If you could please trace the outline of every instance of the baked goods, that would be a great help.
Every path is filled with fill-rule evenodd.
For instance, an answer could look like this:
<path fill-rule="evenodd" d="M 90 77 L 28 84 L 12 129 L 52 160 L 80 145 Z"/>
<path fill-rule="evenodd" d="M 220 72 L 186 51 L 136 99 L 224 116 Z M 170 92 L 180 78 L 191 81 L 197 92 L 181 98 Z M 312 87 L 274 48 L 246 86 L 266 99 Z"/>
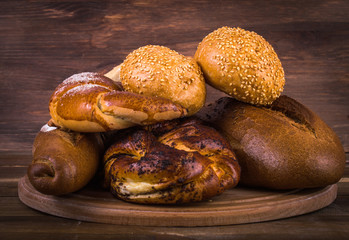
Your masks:
<path fill-rule="evenodd" d="M 187 115 L 187 110 L 165 98 L 148 96 L 122 91 L 115 82 L 104 76 L 97 73 L 83 72 L 72 76 L 62 82 L 56 89 L 52 95 L 50 100 L 49 109 L 54 125 L 80 132 L 102 132 L 111 130 L 127 128 L 136 125 L 144 125 L 181 117 Z"/>
<path fill-rule="evenodd" d="M 130 53 L 123 62 L 120 69 L 120 79 L 126 91 L 132 92 L 149 96 L 157 96 L 166 98 L 180 105 L 188 110 L 188 115 L 192 115 L 201 109 L 205 103 L 206 93 L 205 81 L 200 68 L 192 57 L 186 57 L 164 46 L 150 45 L 139 48 Z"/>
<path fill-rule="evenodd" d="M 294 100 L 280 95 L 285 84 L 284 73 L 280 61 L 270 44 L 257 34 L 237 28 L 222 27 L 205 37 L 198 47 L 194 59 L 180 54 L 163 46 L 151 45 L 142 47 L 129 54 L 123 63 L 104 75 L 87 72 L 73 75 L 57 87 L 51 98 L 49 107 L 53 124 L 61 129 L 53 129 L 47 126 L 39 133 L 34 145 L 34 159 L 28 171 L 32 183 L 39 191 L 49 194 L 62 194 L 74 191 L 84 185 L 96 170 L 97 149 L 93 135 L 77 132 L 107 132 L 130 128 L 116 133 L 116 141 L 107 151 L 104 157 L 105 183 L 118 198 L 131 202 L 157 204 L 170 204 L 202 201 L 222 193 L 226 189 L 236 186 L 240 178 L 240 168 L 230 145 L 237 154 L 242 166 L 242 184 L 277 189 L 316 187 L 327 185 L 338 181 L 344 170 L 344 155 L 339 141 L 334 132 L 312 112 Z M 177 119 L 196 114 L 204 105 L 206 97 L 205 81 L 203 74 L 212 86 L 246 103 L 230 99 L 224 100 L 224 107 L 221 112 L 216 109 L 217 118 L 209 114 L 212 124 L 227 137 L 229 143 L 216 131 L 193 119 Z M 90 164 L 83 161 L 91 151 Z M 249 104 L 268 106 L 253 106 Z"/>
<path fill-rule="evenodd" d="M 196 120 L 190 119 L 174 120 L 160 123 L 141 129 L 132 129 L 118 135 L 116 142 L 109 147 L 104 156 L 105 186 L 111 189 L 112 193 L 121 199 L 131 202 L 147 204 L 169 204 L 195 202 L 204 200 L 220 194 L 226 189 L 236 186 L 239 180 L 240 168 L 234 154 L 231 150 L 228 142 L 215 130 L 202 124 Z"/>
<path fill-rule="evenodd" d="M 42 193 L 52 195 L 61 195 L 77 191 L 86 185 L 94 176 L 97 170 L 100 160 L 101 155 L 103 154 L 104 148 L 102 137 L 100 134 L 85 134 L 74 132 L 70 132 L 64 131 L 54 126 L 46 124 L 41 129 L 34 140 L 33 147 L 33 159 L 27 170 L 28 178 L 35 189 Z"/>
<path fill-rule="evenodd" d="M 122 86 L 120 78 L 120 74 L 121 64 L 120 64 L 116 66 L 111 70 L 109 70 L 109 71 L 105 73 L 100 73 L 102 74 L 106 77 L 107 77 L 112 80 L 116 82 L 116 83 L 120 83 L 121 88 Z"/>
<path fill-rule="evenodd" d="M 257 105 L 269 105 L 282 93 L 285 82 L 284 71 L 280 61 L 272 46 L 261 36 L 256 33 L 237 28 L 222 27 L 207 35 L 198 46 L 194 57 L 201 67 L 207 82 L 214 87 L 241 101 Z"/>
<path fill-rule="evenodd" d="M 332 129 L 313 112 L 295 100 L 286 96 L 281 96 L 269 107 L 258 107 L 237 101 L 231 98 L 223 98 L 219 100 L 206 111 L 207 115 L 202 114 L 201 118 L 208 120 L 227 138 L 237 156 L 242 170 L 240 183 L 248 186 L 278 189 L 309 188 L 326 186 L 338 182 L 343 174 L 345 163 L 345 154 L 339 139 Z"/>

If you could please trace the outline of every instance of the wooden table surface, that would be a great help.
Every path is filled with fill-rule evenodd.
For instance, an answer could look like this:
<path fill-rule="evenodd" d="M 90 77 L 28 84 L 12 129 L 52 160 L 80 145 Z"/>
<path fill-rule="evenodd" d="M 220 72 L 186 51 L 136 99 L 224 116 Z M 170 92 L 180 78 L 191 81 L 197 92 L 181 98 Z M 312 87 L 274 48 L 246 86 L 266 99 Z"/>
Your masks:
<path fill-rule="evenodd" d="M 58 1 L 28 0 L 0 1 L 0 209 L 0 239 L 173 239 L 349 239 L 349 163 L 342 179 L 338 184 L 338 196 L 334 203 L 324 209 L 304 215 L 281 220 L 260 223 L 212 227 L 145 227 L 90 223 L 56 217 L 33 210 L 20 202 L 17 192 L 17 181 L 26 174 L 26 169 L 31 160 L 31 145 L 41 126 L 49 120 L 48 101 L 53 90 L 60 82 L 72 74 L 84 71 L 102 71 L 121 63 L 130 51 L 148 44 L 164 45 L 188 56 L 193 56 L 197 45 L 205 35 L 222 26 L 239 27 L 257 32 L 269 41 L 277 52 L 285 70 L 286 82 L 284 93 L 303 103 L 317 113 L 339 136 L 347 154 L 347 164 L 349 153 L 349 2 L 345 0 L 327 1 L 229 1 L 225 0 L 211 1 L 202 0 L 150 1 L 143 0 L 123 1 L 82 1 L 76 0 Z M 207 101 L 211 101 L 218 95 L 210 89 Z"/>

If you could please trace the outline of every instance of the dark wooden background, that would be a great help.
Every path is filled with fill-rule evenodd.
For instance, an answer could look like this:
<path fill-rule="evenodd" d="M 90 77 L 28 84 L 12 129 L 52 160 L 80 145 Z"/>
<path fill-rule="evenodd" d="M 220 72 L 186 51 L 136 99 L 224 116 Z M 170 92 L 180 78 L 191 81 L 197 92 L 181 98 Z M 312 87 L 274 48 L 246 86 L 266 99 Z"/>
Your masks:
<path fill-rule="evenodd" d="M 144 239 L 160 239 L 167 231 L 169 239 L 189 236 L 193 238 L 207 236 L 222 238 L 236 231 L 241 231 L 235 238 L 255 237 L 268 228 L 267 238 L 278 238 L 298 227 L 299 232 L 292 237 L 295 239 L 306 231 L 309 236 L 321 239 L 325 237 L 343 237 L 344 224 L 348 226 L 349 218 L 348 209 L 337 205 L 316 215 L 308 215 L 302 221 L 296 218 L 279 222 L 258 224 L 250 226 L 194 229 L 162 228 L 157 229 L 118 227 L 107 225 L 90 225 L 43 215 L 21 205 L 16 194 L 16 181 L 25 174 L 26 167 L 31 160 L 30 155 L 32 143 L 41 126 L 49 120 L 48 103 L 51 94 L 56 86 L 70 75 L 84 71 L 105 71 L 122 62 L 128 53 L 141 46 L 148 44 L 164 45 L 185 55 L 193 56 L 198 43 L 210 32 L 222 26 L 239 27 L 256 32 L 268 40 L 277 52 L 285 70 L 286 82 L 284 93 L 303 103 L 317 113 L 340 137 L 348 157 L 349 144 L 349 1 L 344 0 L 310 1 L 259 1 L 255 0 L 239 1 L 218 0 L 214 1 L 199 0 L 151 1 L 142 0 L 126 1 L 82 1 L 76 0 L 56 1 L 30 0 L 0 1 L 0 179 L 0 205 L 4 206 L 0 212 L 0 236 L 31 236 L 35 238 L 49 236 L 52 232 L 61 233 L 60 237 L 64 236 L 64 226 L 70 229 L 65 233 L 86 239 L 103 235 L 106 238 L 108 232 L 120 232 L 121 236 L 132 238 L 128 233 L 144 232 Z M 344 197 L 337 204 L 348 203 L 348 185 L 339 191 Z M 221 95 L 209 88 L 208 103 Z M 326 235 L 321 229 L 334 232 L 336 235 Z M 90 228 L 94 228 L 95 235 L 86 234 Z M 44 225 L 48 230 L 32 230 Z M 313 220 L 320 222 L 312 225 Z M 343 226 L 338 230 L 337 225 Z"/>

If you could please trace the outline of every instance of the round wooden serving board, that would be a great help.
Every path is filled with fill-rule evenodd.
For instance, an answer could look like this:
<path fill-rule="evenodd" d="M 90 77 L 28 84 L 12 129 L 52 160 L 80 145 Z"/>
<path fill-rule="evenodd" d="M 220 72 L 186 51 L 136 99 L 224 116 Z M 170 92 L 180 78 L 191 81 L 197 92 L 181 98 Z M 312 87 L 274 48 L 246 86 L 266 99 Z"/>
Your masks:
<path fill-rule="evenodd" d="M 27 175 L 19 180 L 18 191 L 20 200 L 25 204 L 30 207 L 43 212 L 57 216 L 84 221 L 128 225 L 157 226 L 209 226 L 239 224 L 279 219 L 304 214 L 326 207 L 334 201 L 337 195 L 337 185 L 331 185 L 323 188 L 309 189 L 300 189 L 289 191 L 274 191 L 239 187 L 226 191 L 223 194 L 205 202 L 183 205 L 172 206 L 142 205 L 128 203 L 117 199 L 108 192 L 95 185 L 91 184 L 78 192 L 62 196 L 51 196 L 42 194 L 35 190 L 28 180 Z"/>

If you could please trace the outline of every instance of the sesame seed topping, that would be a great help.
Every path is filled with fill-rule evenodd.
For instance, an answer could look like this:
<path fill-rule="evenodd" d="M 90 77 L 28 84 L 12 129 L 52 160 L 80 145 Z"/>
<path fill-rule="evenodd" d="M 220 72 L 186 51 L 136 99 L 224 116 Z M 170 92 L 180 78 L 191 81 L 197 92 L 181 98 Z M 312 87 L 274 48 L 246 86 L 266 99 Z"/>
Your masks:
<path fill-rule="evenodd" d="M 272 47 L 263 37 L 254 32 L 245 30 L 238 28 L 222 27 L 207 35 L 198 46 L 197 53 L 195 54 L 197 62 L 210 62 L 210 52 L 214 52 L 214 63 L 217 64 L 217 73 L 214 73 L 212 64 L 209 71 L 201 64 L 202 69 L 205 74 L 209 83 L 217 81 L 214 76 L 229 77 L 226 81 L 218 80 L 223 84 L 219 88 L 229 94 L 232 85 L 236 86 L 241 85 L 239 89 L 248 89 L 241 92 L 237 91 L 231 95 L 241 100 L 245 100 L 263 105 L 267 105 L 277 98 L 281 94 L 285 82 L 284 73 L 280 60 Z M 224 73 L 236 73 L 232 75 Z M 260 87 L 264 90 L 259 91 Z"/>
<path fill-rule="evenodd" d="M 153 96 L 157 95 L 171 100 L 181 105 L 190 111 L 197 111 L 199 106 L 193 106 L 194 104 L 192 98 L 198 99 L 203 105 L 205 97 L 202 93 L 202 88 L 205 88 L 205 82 L 202 71 L 194 59 L 180 54 L 175 51 L 163 46 L 153 45 L 149 45 L 139 48 L 130 53 L 123 62 L 120 71 L 120 77 L 122 84 L 127 91 Z M 184 93 L 189 89 L 190 87 L 191 93 L 190 94 Z"/>

